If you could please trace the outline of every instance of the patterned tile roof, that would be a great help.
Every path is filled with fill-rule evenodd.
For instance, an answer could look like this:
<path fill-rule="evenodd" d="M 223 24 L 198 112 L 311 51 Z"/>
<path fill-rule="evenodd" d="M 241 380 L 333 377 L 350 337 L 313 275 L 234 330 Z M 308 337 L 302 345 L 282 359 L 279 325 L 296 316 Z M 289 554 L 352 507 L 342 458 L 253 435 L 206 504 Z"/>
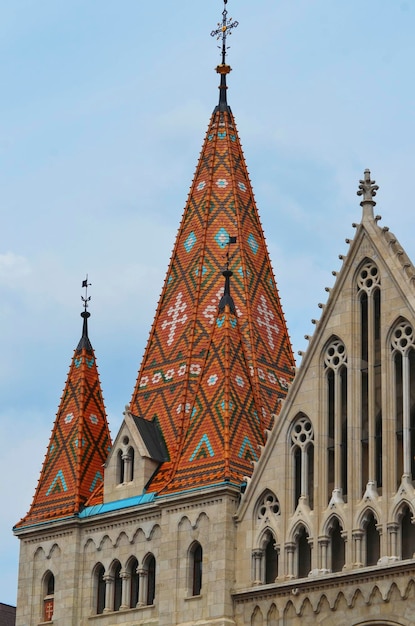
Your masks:
<path fill-rule="evenodd" d="M 103 467 L 111 445 L 110 435 L 94 352 L 88 337 L 87 320 L 89 313 L 83 312 L 83 331 L 81 339 L 75 350 L 41 473 L 31 507 L 27 515 L 19 522 L 18 527 L 78 514 L 88 499 L 103 480 Z"/>
<path fill-rule="evenodd" d="M 226 84 L 224 77 L 230 69 L 218 67 L 221 77 L 220 101 L 211 118 L 188 198 L 131 403 L 131 413 L 158 422 L 169 453 L 169 461 L 162 465 L 149 487 L 150 491 L 177 491 L 195 484 L 204 486 L 230 479 L 240 482 L 252 472 L 252 460 L 258 457 L 258 446 L 264 444 L 265 430 L 271 427 L 279 406 L 279 398 L 284 397 L 293 374 L 294 359 L 278 292 L 233 115 L 226 101 Z M 218 307 L 223 291 L 222 272 L 229 252 L 229 269 L 233 272 L 232 289 L 236 315 L 229 311 L 219 315 Z"/>

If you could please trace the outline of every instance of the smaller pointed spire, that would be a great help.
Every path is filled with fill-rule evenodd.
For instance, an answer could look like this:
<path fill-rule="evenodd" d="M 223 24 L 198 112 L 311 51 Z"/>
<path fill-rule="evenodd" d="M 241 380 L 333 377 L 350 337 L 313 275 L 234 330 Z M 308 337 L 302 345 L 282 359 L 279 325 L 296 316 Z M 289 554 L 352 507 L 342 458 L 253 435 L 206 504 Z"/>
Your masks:
<path fill-rule="evenodd" d="M 233 299 L 230 293 L 230 279 L 233 273 L 229 268 L 230 260 L 229 249 L 230 251 L 230 245 L 236 243 L 236 236 L 229 236 L 228 247 L 226 258 L 227 260 L 226 265 L 226 269 L 221 273 L 225 278 L 225 283 L 224 292 L 222 297 L 219 303 L 219 311 L 220 313 L 224 312 L 226 305 L 229 305 L 230 312 L 236 315 L 236 311 Z"/>
<path fill-rule="evenodd" d="M 88 337 L 87 319 L 90 315 L 87 309 L 90 298 L 86 293 L 82 300 L 84 304 L 82 337 L 73 355 L 68 375 L 59 406 L 41 473 L 31 507 L 26 516 L 18 523 L 17 527 L 78 515 L 96 489 L 103 481 L 103 466 L 111 446 L 111 439 L 94 351 Z M 86 290 L 89 285 L 87 279 L 81 284 Z"/>
<path fill-rule="evenodd" d="M 365 168 L 364 175 L 364 179 L 359 181 L 359 189 L 356 194 L 359 196 L 364 196 L 360 204 L 363 210 L 362 221 L 366 221 L 368 219 L 374 219 L 373 212 L 373 207 L 377 204 L 373 199 L 376 195 L 376 193 L 379 188 L 375 181 L 371 179 L 370 170 Z"/>
<path fill-rule="evenodd" d="M 224 312 L 226 305 L 228 305 L 231 313 L 236 314 L 236 310 L 235 307 L 234 302 L 230 293 L 230 278 L 234 273 L 230 270 L 226 269 L 222 274 L 225 278 L 225 284 L 224 293 L 219 303 L 219 312 Z"/>
<path fill-rule="evenodd" d="M 231 71 L 231 67 L 226 62 L 226 56 L 229 46 L 226 45 L 227 36 L 232 34 L 232 29 L 238 27 L 238 22 L 227 17 L 228 12 L 226 8 L 227 0 L 224 0 L 224 9 L 222 13 L 222 22 L 218 22 L 217 29 L 211 32 L 211 36 L 215 36 L 218 41 L 222 40 L 221 46 L 218 46 L 221 51 L 221 64 L 216 67 L 216 71 L 221 75 L 219 90 L 220 90 L 218 109 L 222 111 L 228 109 L 226 91 L 227 91 L 226 76 Z"/>

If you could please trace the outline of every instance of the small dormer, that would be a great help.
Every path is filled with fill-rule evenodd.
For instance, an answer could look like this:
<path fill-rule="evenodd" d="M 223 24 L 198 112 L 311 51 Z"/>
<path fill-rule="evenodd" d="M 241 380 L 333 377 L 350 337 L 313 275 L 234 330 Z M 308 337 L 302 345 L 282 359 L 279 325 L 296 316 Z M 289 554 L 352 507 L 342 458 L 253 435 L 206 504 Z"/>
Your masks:
<path fill-rule="evenodd" d="M 161 464 L 167 460 L 167 452 L 160 432 L 155 422 L 151 422 L 131 414 L 129 407 L 125 407 L 124 418 L 106 464 L 104 484 L 104 502 L 118 500 L 142 494 L 154 474 Z"/>

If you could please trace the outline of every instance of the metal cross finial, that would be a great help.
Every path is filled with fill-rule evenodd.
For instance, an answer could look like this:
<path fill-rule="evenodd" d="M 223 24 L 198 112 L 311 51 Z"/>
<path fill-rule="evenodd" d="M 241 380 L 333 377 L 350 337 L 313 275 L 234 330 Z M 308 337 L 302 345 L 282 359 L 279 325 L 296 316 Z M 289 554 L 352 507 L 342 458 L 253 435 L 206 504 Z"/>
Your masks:
<path fill-rule="evenodd" d="M 364 179 L 359 181 L 360 182 L 359 186 L 359 190 L 357 191 L 357 195 L 364 197 L 361 204 L 366 201 L 374 202 L 372 199 L 376 194 L 376 193 L 379 188 L 375 183 L 376 181 L 372 181 L 370 177 L 370 170 L 366 169 L 364 172 Z"/>
<path fill-rule="evenodd" d="M 91 283 L 88 283 L 88 275 L 86 275 L 86 279 L 82 281 L 82 288 L 85 288 L 85 296 L 81 296 L 81 299 L 84 304 L 84 312 L 86 313 L 88 307 L 88 303 L 91 299 L 91 296 L 88 297 L 88 287 L 91 286 Z"/>
<path fill-rule="evenodd" d="M 222 45 L 217 47 L 221 48 L 222 59 L 222 63 L 224 66 L 226 57 L 226 52 L 228 48 L 226 45 L 226 39 L 228 34 L 231 35 L 232 33 L 232 29 L 238 26 L 238 21 L 232 21 L 232 18 L 227 18 L 228 13 L 226 8 L 227 0 L 224 0 L 224 9 L 222 13 L 222 23 L 218 22 L 218 28 L 212 31 L 210 36 L 214 37 L 218 40 L 222 39 Z"/>

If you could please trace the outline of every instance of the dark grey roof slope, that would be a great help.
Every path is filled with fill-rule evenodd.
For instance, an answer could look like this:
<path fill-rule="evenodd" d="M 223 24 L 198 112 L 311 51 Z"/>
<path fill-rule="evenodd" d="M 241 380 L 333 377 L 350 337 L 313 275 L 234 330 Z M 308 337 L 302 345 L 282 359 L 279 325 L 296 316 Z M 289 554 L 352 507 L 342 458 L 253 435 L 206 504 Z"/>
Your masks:
<path fill-rule="evenodd" d="M 15 626 L 16 616 L 16 607 L 6 604 L 0 602 L 0 626 Z"/>
<path fill-rule="evenodd" d="M 168 455 L 166 447 L 159 429 L 156 423 L 137 416 L 132 415 L 135 423 L 144 443 L 145 444 L 152 459 L 161 462 L 168 461 Z"/>

